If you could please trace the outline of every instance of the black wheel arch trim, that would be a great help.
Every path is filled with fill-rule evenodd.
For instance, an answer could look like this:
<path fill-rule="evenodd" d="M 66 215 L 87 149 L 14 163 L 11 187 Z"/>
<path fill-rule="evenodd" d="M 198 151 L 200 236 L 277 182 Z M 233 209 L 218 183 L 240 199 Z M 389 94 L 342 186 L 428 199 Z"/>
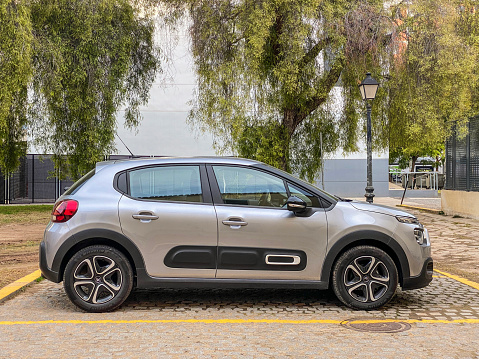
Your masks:
<path fill-rule="evenodd" d="M 145 269 L 144 260 L 138 248 L 129 238 L 122 234 L 115 231 L 104 229 L 89 229 L 74 234 L 64 241 L 64 242 L 57 251 L 53 260 L 51 271 L 58 273 L 59 277 L 58 282 L 62 281 L 64 270 L 69 259 L 80 249 L 90 245 L 102 244 L 111 245 L 122 252 L 131 262 L 132 268 L 135 273 L 139 269 Z"/>
<path fill-rule="evenodd" d="M 321 276 L 321 281 L 324 282 L 329 283 L 333 266 L 337 258 L 346 250 L 355 246 L 367 244 L 370 245 L 375 245 L 379 248 L 385 250 L 391 257 L 398 267 L 399 281 L 402 286 L 404 278 L 409 278 L 410 274 L 409 266 L 409 262 L 405 253 L 401 246 L 391 237 L 386 234 L 380 232 L 368 230 L 363 230 L 350 233 L 338 240 L 331 248 L 328 252 L 322 267 Z"/>

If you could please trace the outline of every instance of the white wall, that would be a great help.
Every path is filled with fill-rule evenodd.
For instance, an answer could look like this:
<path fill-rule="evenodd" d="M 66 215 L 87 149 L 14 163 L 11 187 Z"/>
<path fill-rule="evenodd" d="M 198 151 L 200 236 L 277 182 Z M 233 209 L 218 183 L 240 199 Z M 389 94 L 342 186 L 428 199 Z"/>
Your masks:
<path fill-rule="evenodd" d="M 147 106 L 141 108 L 143 119 L 136 132 L 123 128 L 123 110 L 118 114 L 118 135 L 135 155 L 193 156 L 208 156 L 215 155 L 212 136 L 208 134 L 198 133 L 187 121 L 190 108 L 187 102 L 192 99 L 196 79 L 193 70 L 193 61 L 189 46 L 187 30 L 183 28 L 176 35 L 179 43 L 172 50 L 172 62 L 163 66 L 165 71 L 158 76 L 151 89 L 149 102 Z M 122 143 L 116 137 L 115 142 L 117 154 L 128 155 L 128 151 Z"/>

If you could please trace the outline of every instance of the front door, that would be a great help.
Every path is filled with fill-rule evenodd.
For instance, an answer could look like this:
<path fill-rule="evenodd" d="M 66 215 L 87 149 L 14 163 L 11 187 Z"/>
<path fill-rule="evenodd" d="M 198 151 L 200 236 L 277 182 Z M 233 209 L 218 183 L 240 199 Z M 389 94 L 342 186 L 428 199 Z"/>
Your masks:
<path fill-rule="evenodd" d="M 155 166 L 130 170 L 128 174 L 128 194 L 121 198 L 119 204 L 119 215 L 123 233 L 133 241 L 139 249 L 144 259 L 147 272 L 150 276 L 167 278 L 189 277 L 214 278 L 216 269 L 217 233 L 216 215 L 213 204 L 209 200 L 209 189 L 206 183 L 206 175 L 204 166 L 194 165 L 169 165 L 167 166 Z"/>
<path fill-rule="evenodd" d="M 296 185 L 289 184 L 281 178 L 258 169 L 224 165 L 213 165 L 209 172 L 209 178 L 213 177 L 212 190 L 220 193 L 222 203 L 215 203 L 218 221 L 218 243 L 217 278 L 312 280 L 319 280 L 327 244 L 327 224 L 324 209 L 318 208 L 313 210 L 309 216 L 299 217 L 287 210 L 285 205 L 289 195 L 303 196 L 308 201 L 310 206 L 319 206 L 319 201 Z"/>

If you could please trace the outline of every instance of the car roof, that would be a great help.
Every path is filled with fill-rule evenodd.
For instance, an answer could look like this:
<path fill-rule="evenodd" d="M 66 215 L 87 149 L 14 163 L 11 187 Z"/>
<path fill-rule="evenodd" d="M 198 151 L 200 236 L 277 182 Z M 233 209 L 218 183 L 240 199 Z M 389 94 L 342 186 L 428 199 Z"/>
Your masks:
<path fill-rule="evenodd" d="M 218 164 L 253 165 L 264 164 L 261 162 L 237 157 L 217 156 L 204 156 L 200 157 L 146 157 L 126 159 L 98 162 L 96 165 L 96 170 L 97 172 L 103 168 L 113 166 L 116 170 L 129 169 L 127 168 L 146 166 L 160 164 L 196 164 L 194 163 L 203 164 L 203 163 Z"/>

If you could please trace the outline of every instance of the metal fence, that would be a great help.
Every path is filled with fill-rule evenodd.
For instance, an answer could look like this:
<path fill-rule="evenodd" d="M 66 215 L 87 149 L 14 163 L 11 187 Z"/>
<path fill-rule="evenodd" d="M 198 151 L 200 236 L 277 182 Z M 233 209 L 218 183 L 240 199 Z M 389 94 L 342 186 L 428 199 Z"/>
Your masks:
<path fill-rule="evenodd" d="M 475 117 L 468 122 L 469 130 L 467 136 L 460 137 L 455 131 L 451 137 L 446 143 L 446 181 L 445 188 L 451 190 L 474 191 L 479 191 L 479 117 Z"/>
<path fill-rule="evenodd" d="M 60 195 L 64 193 L 65 189 L 74 183 L 70 180 L 59 180 L 59 173 L 55 171 L 50 155 L 43 155 L 29 154 L 25 157 L 21 158 L 21 163 L 18 169 L 9 177 L 5 178 L 4 174 L 0 172 L 0 203 L 9 204 L 36 203 L 53 203 Z"/>
<path fill-rule="evenodd" d="M 55 171 L 53 163 L 50 155 L 29 154 L 19 160 L 21 163 L 18 169 L 10 177 L 6 178 L 0 170 L 0 204 L 18 204 L 41 203 L 52 203 L 66 191 L 75 181 L 60 179 L 59 173 Z M 133 158 L 128 155 L 111 155 L 105 157 L 105 160 L 116 160 Z M 160 156 L 136 156 L 139 157 L 162 157 Z"/>

